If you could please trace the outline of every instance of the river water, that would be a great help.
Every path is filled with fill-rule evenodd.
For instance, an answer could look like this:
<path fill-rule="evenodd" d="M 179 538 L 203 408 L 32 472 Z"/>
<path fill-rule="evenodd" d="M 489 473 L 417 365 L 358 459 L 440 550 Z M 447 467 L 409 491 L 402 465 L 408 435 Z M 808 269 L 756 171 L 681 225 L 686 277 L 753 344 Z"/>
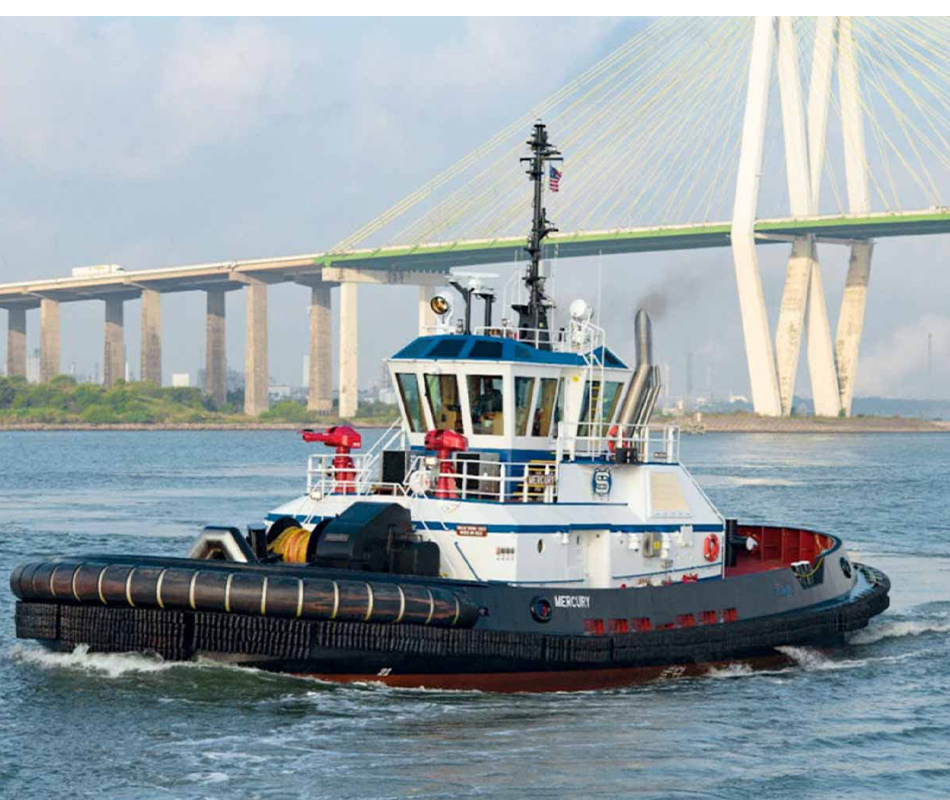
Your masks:
<path fill-rule="evenodd" d="M 0 586 L 0 797 L 22 800 L 63 796 L 74 798 L 629 798 L 947 798 L 950 794 L 950 437 L 937 435 L 710 435 L 683 439 L 682 457 L 723 513 L 743 519 L 811 526 L 842 535 L 855 557 L 884 569 L 893 579 L 892 608 L 840 652 L 793 650 L 791 666 L 755 674 L 738 664 L 702 677 L 605 692 L 509 696 L 357 686 L 344 687 L 214 665 L 170 665 L 138 656 L 46 653 L 13 637 L 13 598 Z M 245 524 L 301 490 L 307 447 L 288 432 L 0 433 L 0 574 L 32 555 L 92 551 L 181 554 L 203 523 Z"/>

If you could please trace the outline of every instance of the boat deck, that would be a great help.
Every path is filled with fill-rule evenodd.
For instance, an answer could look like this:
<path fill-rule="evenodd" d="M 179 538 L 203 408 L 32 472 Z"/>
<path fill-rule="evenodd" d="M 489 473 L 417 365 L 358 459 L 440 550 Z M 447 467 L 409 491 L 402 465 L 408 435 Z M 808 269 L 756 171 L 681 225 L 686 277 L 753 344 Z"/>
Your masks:
<path fill-rule="evenodd" d="M 740 558 L 734 567 L 725 567 L 725 576 L 726 578 L 787 568 L 789 567 L 789 563 L 780 559 L 769 559 L 765 560 L 753 558 Z"/>
<path fill-rule="evenodd" d="M 796 562 L 807 561 L 816 566 L 821 556 L 835 545 L 835 541 L 832 537 L 809 530 L 785 527 L 774 527 L 754 525 L 739 525 L 737 531 L 739 535 L 749 537 L 755 540 L 757 546 L 751 551 L 738 551 L 735 566 L 727 566 L 723 574 L 726 578 L 787 568 Z"/>

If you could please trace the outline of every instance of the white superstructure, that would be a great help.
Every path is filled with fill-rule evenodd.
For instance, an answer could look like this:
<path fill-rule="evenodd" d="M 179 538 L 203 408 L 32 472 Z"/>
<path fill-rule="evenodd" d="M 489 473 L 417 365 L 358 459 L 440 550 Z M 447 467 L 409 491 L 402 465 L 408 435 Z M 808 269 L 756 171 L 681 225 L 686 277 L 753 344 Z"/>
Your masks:
<path fill-rule="evenodd" d="M 637 384 L 634 372 L 605 346 L 603 331 L 582 317 L 556 335 L 548 350 L 533 346 L 530 334 L 505 327 L 460 335 L 443 328 L 414 340 L 387 362 L 399 399 L 401 419 L 368 453 L 351 455 L 315 454 L 309 460 L 307 494 L 272 511 L 269 521 L 289 516 L 311 528 L 339 514 L 357 500 L 401 504 L 409 510 L 418 537 L 439 544 L 441 574 L 453 579 L 599 588 L 656 585 L 672 581 L 713 579 L 722 577 L 724 521 L 679 460 L 679 437 L 676 428 L 624 423 L 620 416 Z M 639 406 L 648 419 L 651 407 Z"/>

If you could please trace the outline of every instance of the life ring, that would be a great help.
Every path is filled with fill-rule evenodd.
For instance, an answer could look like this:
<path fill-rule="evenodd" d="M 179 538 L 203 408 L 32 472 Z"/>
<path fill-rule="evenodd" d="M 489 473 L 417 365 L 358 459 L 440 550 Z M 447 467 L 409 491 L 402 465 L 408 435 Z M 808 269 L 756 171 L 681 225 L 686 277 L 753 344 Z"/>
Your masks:
<path fill-rule="evenodd" d="M 705 538 L 703 550 L 704 558 L 711 563 L 717 559 L 720 551 L 720 545 L 718 537 L 714 534 L 710 534 Z"/>
<path fill-rule="evenodd" d="M 616 439 L 618 432 L 618 425 L 613 425 L 608 432 L 608 439 L 607 443 L 608 449 L 611 454 L 614 454 L 616 449 Z"/>

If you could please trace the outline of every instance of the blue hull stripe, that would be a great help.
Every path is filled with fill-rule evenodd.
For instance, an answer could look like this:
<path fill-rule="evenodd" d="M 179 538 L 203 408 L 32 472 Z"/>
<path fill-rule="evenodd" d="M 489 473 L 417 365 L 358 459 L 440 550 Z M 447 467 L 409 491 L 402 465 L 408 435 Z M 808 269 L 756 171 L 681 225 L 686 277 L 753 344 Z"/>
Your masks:
<path fill-rule="evenodd" d="M 652 532 L 679 532 L 683 526 L 690 523 L 674 524 L 641 524 L 633 525 L 568 523 L 559 525 L 552 524 L 542 525 L 482 525 L 489 533 L 559 533 L 590 530 L 623 533 Z M 433 530 L 454 530 L 457 525 L 479 525 L 480 523 L 462 520 L 456 523 L 445 523 L 431 520 L 417 523 L 418 527 Z M 722 533 L 724 529 L 721 524 L 692 524 L 693 532 L 711 532 Z M 324 517 L 298 514 L 293 517 L 300 522 L 317 523 Z M 272 522 L 289 515 L 270 513 L 265 517 L 267 521 Z"/>

